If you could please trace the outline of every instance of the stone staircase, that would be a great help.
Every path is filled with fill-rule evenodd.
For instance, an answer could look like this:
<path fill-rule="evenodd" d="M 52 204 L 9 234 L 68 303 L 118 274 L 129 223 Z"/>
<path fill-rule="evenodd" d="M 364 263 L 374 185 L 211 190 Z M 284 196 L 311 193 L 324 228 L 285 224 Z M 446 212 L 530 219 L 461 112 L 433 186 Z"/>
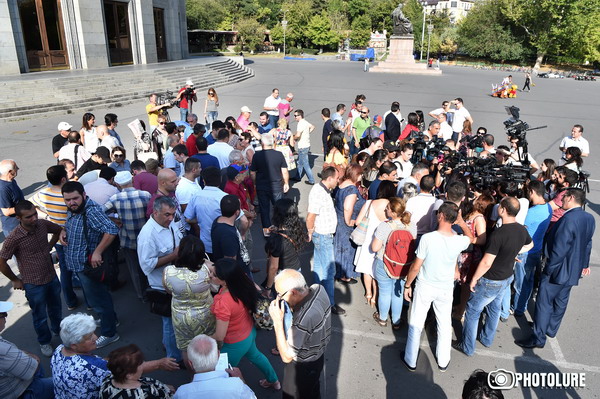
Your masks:
<path fill-rule="evenodd" d="M 243 81 L 254 76 L 254 71 L 228 58 L 223 60 L 200 63 L 189 62 L 173 63 L 167 67 L 157 63 L 155 66 L 128 67 L 124 70 L 110 70 L 106 73 L 97 73 L 93 70 L 88 73 L 55 75 L 47 74 L 39 78 L 32 74 L 23 79 L 0 81 L 0 121 L 7 122 L 31 118 L 41 115 L 70 114 L 77 110 L 91 111 L 100 105 L 104 106 L 117 107 L 147 97 L 151 92 L 162 93 L 166 90 L 171 90 L 176 94 L 177 90 L 182 87 L 187 79 L 191 79 L 202 94 L 210 87 L 218 88 Z"/>

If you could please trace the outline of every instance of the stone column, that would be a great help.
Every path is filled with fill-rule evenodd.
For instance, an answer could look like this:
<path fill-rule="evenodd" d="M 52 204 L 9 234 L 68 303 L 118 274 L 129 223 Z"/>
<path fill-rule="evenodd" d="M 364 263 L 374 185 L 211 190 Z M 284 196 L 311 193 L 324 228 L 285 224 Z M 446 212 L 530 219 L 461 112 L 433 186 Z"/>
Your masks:
<path fill-rule="evenodd" d="M 15 38 L 15 30 L 11 21 L 11 14 L 8 3 L 8 0 L 0 0 L 0 71 L 0 75 L 5 75 L 20 74 L 21 71 Z"/>
<path fill-rule="evenodd" d="M 77 36 L 81 58 L 81 64 L 83 69 L 100 68 L 109 67 L 109 57 L 104 16 L 103 1 L 73 0 L 74 16 L 78 27 Z"/>
<path fill-rule="evenodd" d="M 155 63 L 158 61 L 157 54 L 154 22 L 153 7 L 153 0 L 133 0 L 135 13 L 134 17 L 136 21 L 136 32 L 132 29 L 132 38 L 137 35 L 137 49 L 139 57 L 139 63 L 144 64 Z"/>

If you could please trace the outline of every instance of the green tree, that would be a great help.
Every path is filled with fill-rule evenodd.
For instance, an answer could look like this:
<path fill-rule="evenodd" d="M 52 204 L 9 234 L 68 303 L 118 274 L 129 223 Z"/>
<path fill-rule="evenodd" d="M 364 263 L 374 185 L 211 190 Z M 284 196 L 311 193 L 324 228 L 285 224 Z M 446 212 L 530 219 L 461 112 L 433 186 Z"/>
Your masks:
<path fill-rule="evenodd" d="M 423 8 L 419 1 L 415 0 L 407 0 L 403 8 L 403 12 L 406 17 L 411 21 L 413 27 L 414 43 L 414 50 L 420 50 L 422 43 L 423 13 Z"/>
<path fill-rule="evenodd" d="M 282 23 L 277 23 L 274 27 L 270 29 L 270 35 L 271 43 L 275 45 L 279 45 L 283 44 L 283 28 L 281 24 Z"/>
<path fill-rule="evenodd" d="M 353 20 L 351 27 L 351 32 L 350 36 L 351 42 L 351 47 L 355 48 L 359 47 L 363 47 L 367 45 L 370 39 L 371 31 L 371 18 L 367 15 L 360 15 Z"/>
<path fill-rule="evenodd" d="M 188 27 L 188 29 L 217 29 L 218 27 L 228 14 L 227 9 L 223 7 L 217 0 L 188 0 L 186 3 L 186 12 Z"/>
<path fill-rule="evenodd" d="M 259 50 L 261 45 L 263 44 L 264 38 L 265 27 L 259 23 L 256 19 L 250 18 L 242 18 L 236 22 L 235 27 L 239 33 L 240 39 L 242 46 L 255 51 Z"/>
<path fill-rule="evenodd" d="M 370 5 L 370 0 L 348 0 L 348 8 L 347 8 L 351 23 L 360 16 L 364 16 L 369 13 Z"/>
<path fill-rule="evenodd" d="M 458 47 L 458 29 L 455 25 L 447 28 L 441 33 L 440 37 L 440 41 L 441 41 L 439 50 L 445 54 L 453 54 L 457 51 Z"/>
<path fill-rule="evenodd" d="M 397 0 L 372 0 L 372 5 L 370 9 L 369 14 L 371 18 L 372 24 L 373 29 L 378 30 L 381 34 L 385 28 L 390 34 L 393 28 L 392 23 L 391 12 L 396 8 L 397 4 Z"/>
<path fill-rule="evenodd" d="M 323 13 L 312 17 L 306 29 L 306 35 L 313 44 L 319 47 L 322 51 L 324 47 L 332 47 L 337 45 L 339 39 L 337 34 L 332 29 L 331 22 L 325 10 Z"/>
<path fill-rule="evenodd" d="M 299 45 L 305 47 L 309 43 L 305 34 L 305 30 L 311 19 L 314 14 L 313 5 L 313 0 L 286 0 L 282 6 L 282 10 L 286 10 L 286 20 L 288 20 L 288 25 L 286 29 L 286 40 L 289 40 L 291 45 Z"/>
<path fill-rule="evenodd" d="M 523 45 L 521 36 L 513 32 L 510 23 L 505 19 L 503 11 L 498 2 L 493 0 L 488 0 L 476 4 L 469 12 L 465 18 L 461 20 L 458 27 L 459 43 L 459 48 L 471 56 L 478 57 L 485 57 L 500 61 L 511 60 L 517 60 L 523 57 L 525 49 Z"/>

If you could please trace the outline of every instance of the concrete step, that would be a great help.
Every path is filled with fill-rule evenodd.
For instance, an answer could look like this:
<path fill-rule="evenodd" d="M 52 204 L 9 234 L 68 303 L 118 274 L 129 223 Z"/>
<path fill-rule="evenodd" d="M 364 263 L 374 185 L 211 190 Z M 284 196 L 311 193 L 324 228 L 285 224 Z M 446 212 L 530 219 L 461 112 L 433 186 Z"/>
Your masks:
<path fill-rule="evenodd" d="M 105 74 L 95 74 L 67 77 L 47 77 L 31 80 L 0 81 L 0 91 L 11 94 L 0 100 L 0 120 L 5 122 L 26 119 L 39 114 L 49 115 L 73 113 L 82 109 L 91 110 L 98 105 L 116 107 L 136 101 L 152 92 L 174 91 L 183 86 L 186 79 L 192 79 L 201 92 L 211 87 L 217 88 L 239 82 L 255 76 L 252 70 L 229 59 L 225 59 L 207 64 L 170 67 L 160 67 L 135 71 L 112 72 Z M 44 93 L 43 97 L 37 97 L 32 104 L 32 93 Z"/>

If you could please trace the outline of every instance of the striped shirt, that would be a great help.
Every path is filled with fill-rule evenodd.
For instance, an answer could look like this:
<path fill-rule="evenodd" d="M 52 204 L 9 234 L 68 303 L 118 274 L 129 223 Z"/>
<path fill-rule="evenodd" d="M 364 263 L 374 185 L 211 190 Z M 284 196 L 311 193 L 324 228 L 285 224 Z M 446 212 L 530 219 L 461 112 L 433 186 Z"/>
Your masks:
<path fill-rule="evenodd" d="M 60 189 L 57 190 L 52 187 L 46 187 L 37 193 L 32 199 L 33 204 L 47 215 L 47 219 L 61 226 L 65 225 L 67 218 L 67 207 L 64 201 L 62 193 Z"/>
<path fill-rule="evenodd" d="M 15 399 L 19 398 L 31 383 L 38 366 L 38 362 L 35 359 L 19 349 L 12 343 L 0 337 L 0 397 L 6 399 Z"/>
<path fill-rule="evenodd" d="M 309 289 L 309 293 L 297 306 L 292 315 L 292 325 L 288 331 L 287 342 L 294 353 L 293 360 L 297 362 L 309 362 L 316 361 L 323 355 L 330 340 L 331 332 L 331 310 L 329 298 L 323 286 L 314 283 Z"/>

